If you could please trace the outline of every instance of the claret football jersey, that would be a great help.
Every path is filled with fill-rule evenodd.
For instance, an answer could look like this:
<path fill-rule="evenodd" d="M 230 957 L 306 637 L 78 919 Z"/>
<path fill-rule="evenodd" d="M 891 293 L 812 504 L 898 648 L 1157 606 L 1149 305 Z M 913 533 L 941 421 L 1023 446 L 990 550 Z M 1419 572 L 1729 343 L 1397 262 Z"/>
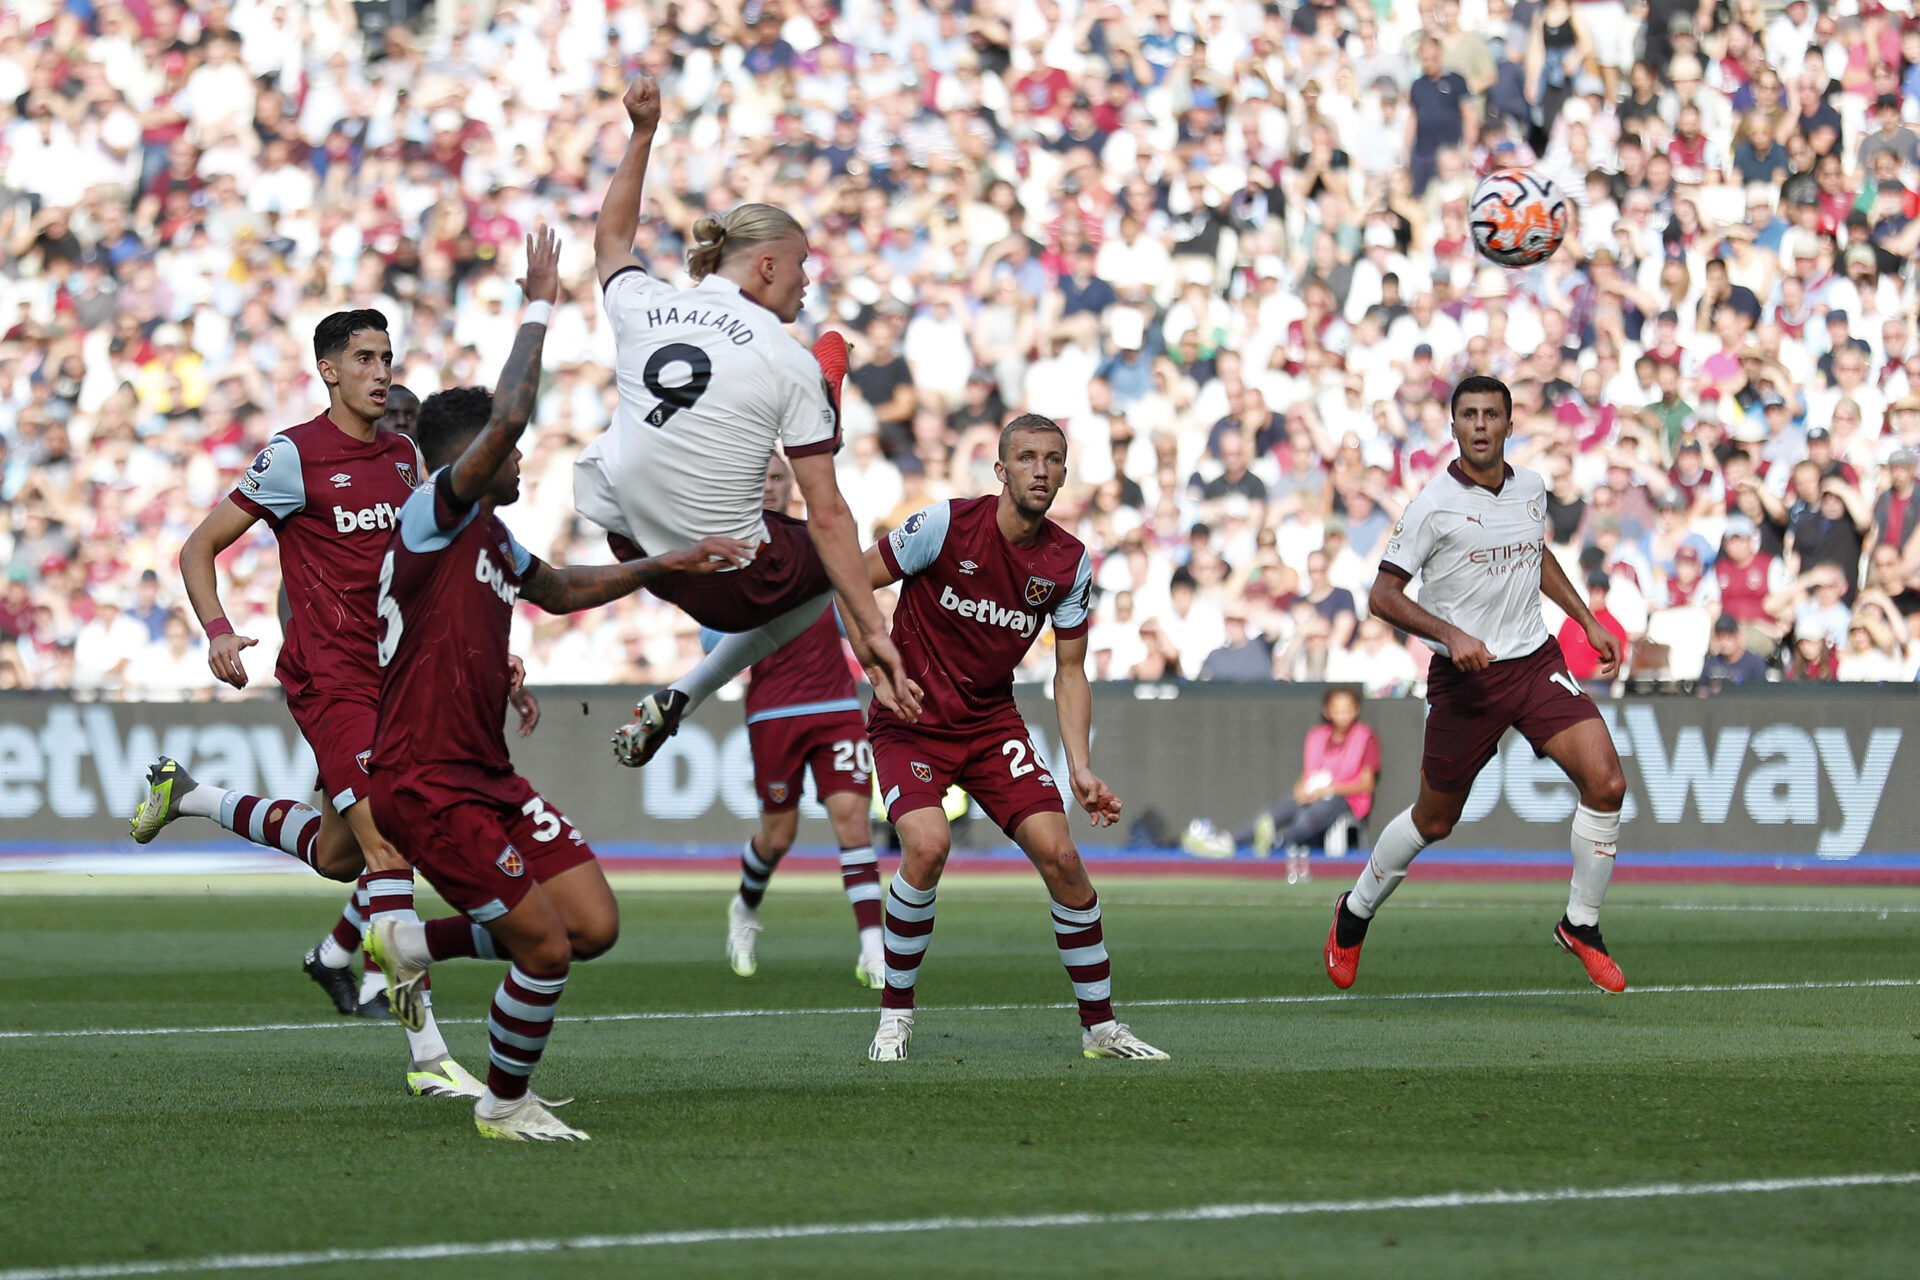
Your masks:
<path fill-rule="evenodd" d="M 523 578 L 536 561 L 496 516 L 476 505 L 460 513 L 449 505 L 439 482 L 418 488 L 404 506 L 377 573 L 380 634 L 377 658 L 384 673 L 371 767 L 377 772 L 430 772 L 446 785 L 464 785 L 484 793 L 487 779 L 512 770 L 503 728 L 509 699 L 508 634 Z"/>
<path fill-rule="evenodd" d="M 348 435 L 324 414 L 272 437 L 243 475 L 229 497 L 245 512 L 266 522 L 276 535 L 282 576 L 292 614 L 275 673 L 290 697 L 315 690 L 372 700 L 381 684 L 375 649 L 375 605 L 379 565 L 400 510 L 422 477 L 421 458 L 412 440 L 399 433 L 380 429 L 370 442 Z"/>
<path fill-rule="evenodd" d="M 1546 485 L 1536 472 L 1506 466 L 1502 485 L 1493 489 L 1472 481 L 1457 461 L 1416 495 L 1390 533 L 1380 569 L 1416 583 L 1419 606 L 1483 643 L 1496 661 L 1526 656 L 1550 639 L 1541 610 L 1541 560 L 1545 553 Z M 1436 653 L 1447 655 L 1446 646 L 1427 640 Z"/>
<path fill-rule="evenodd" d="M 980 727 L 1013 710 L 1012 676 L 1045 622 L 1051 621 L 1057 640 L 1084 636 L 1088 626 L 1091 561 L 1081 541 L 1051 521 L 1043 521 L 1035 544 L 1021 548 L 1008 541 L 997 524 L 998 495 L 933 503 L 910 516 L 879 545 L 883 560 L 904 580 L 891 634 L 909 674 L 924 690 L 922 715 L 913 730 L 958 734 Z M 871 716 L 875 723 L 892 717 L 876 700 Z"/>

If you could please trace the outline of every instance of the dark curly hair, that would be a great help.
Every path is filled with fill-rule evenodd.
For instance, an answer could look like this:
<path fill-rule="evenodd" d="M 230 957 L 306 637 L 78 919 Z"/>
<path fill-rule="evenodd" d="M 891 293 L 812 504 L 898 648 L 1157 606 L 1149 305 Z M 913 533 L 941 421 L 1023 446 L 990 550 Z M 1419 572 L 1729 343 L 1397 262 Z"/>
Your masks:
<path fill-rule="evenodd" d="M 493 408 L 493 392 L 484 387 L 468 385 L 431 394 L 421 405 L 415 430 L 415 439 L 431 472 L 454 462 L 466 445 L 487 423 Z"/>

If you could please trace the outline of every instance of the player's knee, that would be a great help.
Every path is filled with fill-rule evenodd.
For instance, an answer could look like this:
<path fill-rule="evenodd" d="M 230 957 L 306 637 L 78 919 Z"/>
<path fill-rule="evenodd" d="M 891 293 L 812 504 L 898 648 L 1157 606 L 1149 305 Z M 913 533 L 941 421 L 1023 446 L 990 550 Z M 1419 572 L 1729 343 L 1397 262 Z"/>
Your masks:
<path fill-rule="evenodd" d="M 533 942 L 513 950 L 514 960 L 523 968 L 536 973 L 550 973 L 564 971 L 576 957 L 568 932 L 564 929 L 555 929 Z"/>
<path fill-rule="evenodd" d="M 1077 849 L 1070 839 L 1065 839 L 1056 844 L 1043 845 L 1035 850 L 1035 860 L 1037 868 L 1049 883 L 1065 878 L 1079 878 L 1084 876 L 1084 868 Z"/>
<path fill-rule="evenodd" d="M 1425 842 L 1430 844 L 1446 839 L 1454 829 L 1457 819 L 1456 815 L 1445 813 L 1422 813 L 1416 808 L 1413 817 L 1414 827 Z"/>
<path fill-rule="evenodd" d="M 909 871 L 911 880 L 931 877 L 936 880 L 943 870 L 951 850 L 951 837 L 943 836 L 914 840 L 903 851 L 903 863 Z"/>
<path fill-rule="evenodd" d="M 595 919 L 569 930 L 569 942 L 573 961 L 588 961 L 605 954 L 617 943 L 619 935 L 619 923 L 616 915 Z"/>
<path fill-rule="evenodd" d="M 321 840 L 316 842 L 313 854 L 313 868 L 324 877 L 335 881 L 348 883 L 355 882 L 365 869 L 365 860 L 356 842 L 349 840 L 329 841 Z"/>
<path fill-rule="evenodd" d="M 1626 791 L 1626 783 L 1623 773 L 1617 766 L 1612 766 L 1590 779 L 1583 799 L 1587 806 L 1602 812 L 1616 812 L 1622 807 Z"/>
<path fill-rule="evenodd" d="M 792 847 L 792 840 L 788 838 L 771 838 L 763 833 L 755 841 L 755 850 L 759 857 L 769 864 L 776 863 L 785 857 Z"/>

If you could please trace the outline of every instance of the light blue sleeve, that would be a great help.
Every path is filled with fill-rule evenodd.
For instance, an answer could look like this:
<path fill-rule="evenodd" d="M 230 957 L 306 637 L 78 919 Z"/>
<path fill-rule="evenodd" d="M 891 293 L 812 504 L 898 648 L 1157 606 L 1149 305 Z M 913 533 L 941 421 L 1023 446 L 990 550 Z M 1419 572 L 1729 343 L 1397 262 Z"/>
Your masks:
<path fill-rule="evenodd" d="M 938 501 L 912 514 L 889 535 L 882 553 L 903 579 L 924 571 L 936 560 L 944 546 L 950 525 L 951 507 L 947 501 Z"/>
<path fill-rule="evenodd" d="M 415 489 L 401 509 L 399 523 L 403 544 L 411 551 L 418 553 L 436 552 L 450 545 L 458 535 L 476 516 L 481 508 L 477 505 L 468 509 L 450 529 L 441 528 L 436 508 L 440 472 L 435 472 L 428 482 Z"/>
<path fill-rule="evenodd" d="M 1056 632 L 1074 633 L 1085 630 L 1089 622 L 1092 569 L 1090 556 L 1084 551 L 1072 586 L 1061 598 L 1052 611 L 1052 622 Z"/>
<path fill-rule="evenodd" d="M 711 653 L 720 642 L 728 633 L 708 627 L 702 627 L 700 631 L 700 637 L 703 653 Z"/>
<path fill-rule="evenodd" d="M 516 574 L 524 576 L 530 568 L 533 558 L 532 554 L 525 548 L 502 522 L 502 527 L 507 533 L 509 554 Z"/>
<path fill-rule="evenodd" d="M 238 482 L 235 494 L 265 511 L 277 521 L 286 519 L 306 506 L 302 462 L 296 445 L 284 436 L 274 436 L 260 452 Z"/>

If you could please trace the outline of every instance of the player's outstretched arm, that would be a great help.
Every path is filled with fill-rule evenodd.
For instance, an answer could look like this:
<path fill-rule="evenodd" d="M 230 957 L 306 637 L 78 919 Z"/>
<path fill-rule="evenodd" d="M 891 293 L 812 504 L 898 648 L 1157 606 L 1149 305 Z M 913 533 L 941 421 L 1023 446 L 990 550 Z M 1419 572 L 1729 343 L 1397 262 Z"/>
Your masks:
<path fill-rule="evenodd" d="M 235 634 L 225 616 L 218 592 L 216 557 L 244 535 L 258 519 L 230 499 L 223 500 L 185 540 L 179 558 L 184 585 L 193 609 L 209 639 L 208 666 L 215 677 L 237 689 L 246 687 L 249 679 L 240 655 L 243 650 L 258 643 L 256 639 Z"/>
<path fill-rule="evenodd" d="M 848 638 L 873 684 L 876 700 L 908 723 L 918 718 L 920 707 L 917 687 L 908 678 L 898 651 L 888 635 L 872 589 L 875 581 L 869 560 L 862 558 L 854 519 L 839 489 L 831 455 L 824 452 L 790 457 L 791 466 L 807 506 L 809 534 L 838 596 L 849 629 Z"/>
<path fill-rule="evenodd" d="M 497 473 L 514 449 L 533 412 L 539 385 L 547 318 L 558 293 L 558 239 L 552 229 L 545 227 L 527 238 L 528 274 L 518 282 L 531 303 L 547 305 L 522 323 L 496 388 L 489 421 L 448 470 L 442 483 L 453 514 L 462 514 L 481 500 L 493 484 Z"/>
<path fill-rule="evenodd" d="M 1091 693 L 1084 666 L 1088 643 L 1084 633 L 1069 639 L 1056 639 L 1054 688 L 1058 726 L 1069 767 L 1069 780 L 1076 800 L 1088 814 L 1091 826 L 1104 827 L 1117 823 L 1123 805 L 1116 795 L 1090 768 Z"/>
<path fill-rule="evenodd" d="M 641 74 L 630 83 L 622 100 L 634 130 L 622 160 L 612 178 L 596 222 L 595 255 L 597 279 L 603 288 L 615 273 L 641 265 L 632 251 L 637 228 L 645 176 L 652 144 L 660 119 L 661 104 L 658 87 L 650 77 Z"/>
<path fill-rule="evenodd" d="M 1398 629 L 1444 645 L 1454 664 L 1462 670 L 1470 672 L 1482 670 L 1491 662 L 1491 654 L 1481 642 L 1421 607 L 1406 594 L 1407 579 L 1384 567 L 1377 576 L 1369 597 L 1369 612 Z"/>
<path fill-rule="evenodd" d="M 1598 621 L 1579 592 L 1571 583 L 1558 561 L 1551 553 L 1542 551 L 1541 585 L 1543 593 L 1582 626 L 1589 643 L 1601 659 L 1600 675 L 1609 679 L 1615 674 L 1621 661 L 1620 641 Z"/>
<path fill-rule="evenodd" d="M 564 614 L 592 608 L 629 595 L 672 573 L 709 573 L 724 567 L 740 568 L 753 562 L 755 547 L 733 539 L 714 537 L 705 539 L 691 547 L 650 558 L 605 566 L 549 566 L 535 557 L 522 580 L 521 596 L 553 614 Z"/>

